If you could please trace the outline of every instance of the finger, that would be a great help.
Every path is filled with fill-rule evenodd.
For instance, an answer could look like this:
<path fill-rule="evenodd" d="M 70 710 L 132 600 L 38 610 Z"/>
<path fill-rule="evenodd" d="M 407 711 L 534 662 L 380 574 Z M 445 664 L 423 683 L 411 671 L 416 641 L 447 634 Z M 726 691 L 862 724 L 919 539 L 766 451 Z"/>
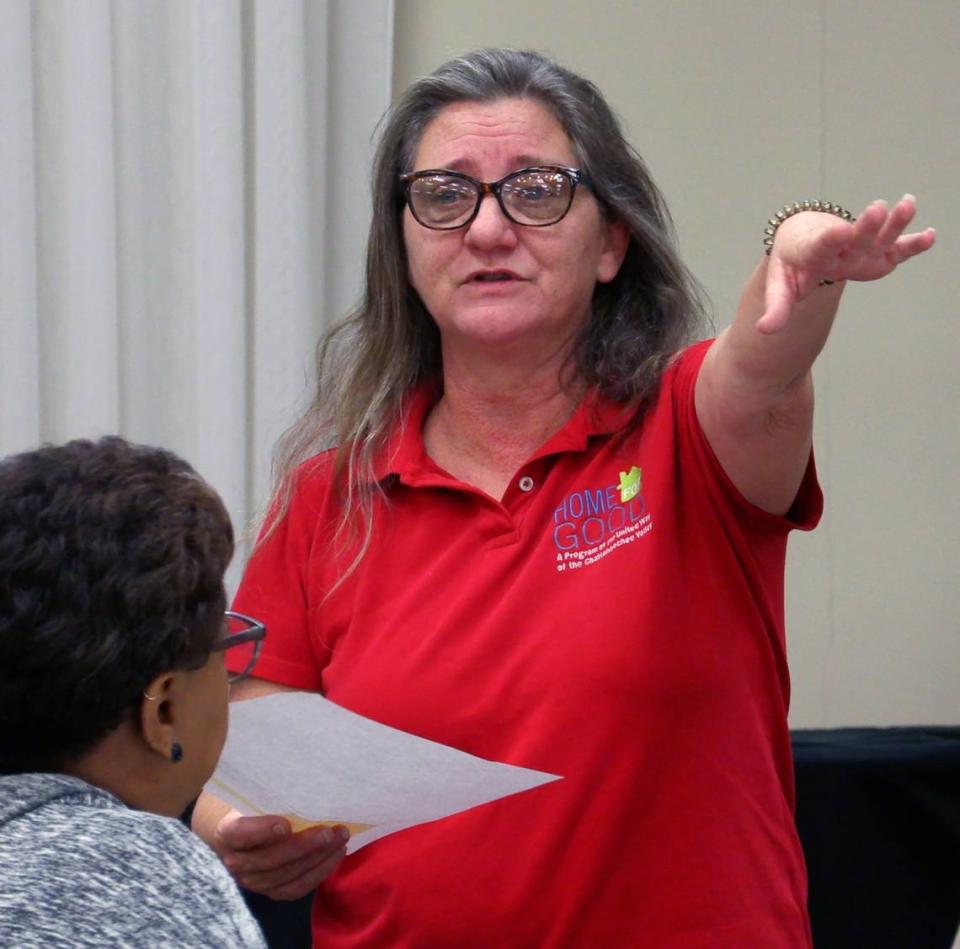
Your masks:
<path fill-rule="evenodd" d="M 927 228 L 925 231 L 904 235 L 897 239 L 893 246 L 893 251 L 896 257 L 896 262 L 901 263 L 906 260 L 930 249 L 936 241 L 936 232 L 934 228 Z"/>
<path fill-rule="evenodd" d="M 886 219 L 876 237 L 876 245 L 882 252 L 891 247 L 915 216 L 916 210 L 915 198 L 911 195 L 907 194 L 896 204 Z"/>
<path fill-rule="evenodd" d="M 789 321 L 789 311 L 780 307 L 773 309 L 769 309 L 760 317 L 755 326 L 758 332 L 764 335 L 772 335 L 781 332 L 787 325 Z"/>
<path fill-rule="evenodd" d="M 288 895 L 277 897 L 278 893 L 286 894 L 307 892 L 328 876 L 339 864 L 345 855 L 345 844 L 335 848 L 288 865 L 269 873 L 256 873 L 246 874 L 239 878 L 239 882 L 248 889 L 278 898 L 295 898 Z"/>
<path fill-rule="evenodd" d="M 790 283 L 782 266 L 778 260 L 771 259 L 767 275 L 765 294 L 765 311 L 756 324 L 756 329 L 763 334 L 771 334 L 781 331 L 787 324 L 792 307 L 796 299 L 796 290 Z"/>
<path fill-rule="evenodd" d="M 335 828 L 317 828 L 297 835 L 303 839 L 297 842 L 310 847 L 291 859 L 280 865 L 249 869 L 243 876 L 262 883 L 268 878 L 273 886 L 282 885 L 296 879 L 343 850 L 349 838 L 349 833 L 345 827 L 339 826 Z"/>
<path fill-rule="evenodd" d="M 273 889 L 267 895 L 276 900 L 295 900 L 313 892 L 332 874 L 345 856 L 345 851 L 341 851 L 332 855 L 320 865 L 299 879 Z"/>
<path fill-rule="evenodd" d="M 867 253 L 874 244 L 878 235 L 886 222 L 890 214 L 885 201 L 878 200 L 871 203 L 858 218 L 853 227 L 852 240 L 842 256 L 847 261 L 861 257 Z"/>
<path fill-rule="evenodd" d="M 249 850 L 268 846 L 278 840 L 290 835 L 290 823 L 285 819 L 275 815 L 251 816 L 242 816 L 233 812 L 224 817 L 218 825 L 215 833 L 216 841 L 229 850 Z"/>
<path fill-rule="evenodd" d="M 246 850 L 221 850 L 221 858 L 232 874 L 238 878 L 258 873 L 270 873 L 302 860 L 321 859 L 332 849 L 343 846 L 349 835 L 345 828 L 331 828 L 323 827 L 292 834 L 259 847 Z"/>

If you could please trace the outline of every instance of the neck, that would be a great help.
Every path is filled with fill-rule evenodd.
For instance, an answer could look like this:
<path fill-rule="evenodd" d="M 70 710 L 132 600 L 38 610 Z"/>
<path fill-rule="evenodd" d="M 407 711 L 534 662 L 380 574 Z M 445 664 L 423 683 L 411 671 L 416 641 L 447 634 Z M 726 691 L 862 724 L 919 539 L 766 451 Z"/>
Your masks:
<path fill-rule="evenodd" d="M 131 808 L 174 817 L 179 816 L 189 804 L 193 797 L 178 793 L 179 789 L 170 788 L 168 780 L 171 765 L 146 746 L 133 731 L 132 727 L 125 722 L 112 732 L 88 753 L 65 767 L 64 773 L 80 778 L 90 784 L 110 792 Z"/>
<path fill-rule="evenodd" d="M 501 359 L 483 361 L 475 358 L 468 362 L 452 358 L 448 361 L 444 353 L 444 394 L 427 418 L 424 433 L 427 452 L 440 466 L 455 476 L 499 498 L 515 472 L 534 451 L 566 423 L 582 397 L 584 385 L 574 377 L 566 386 L 562 380 L 562 360 L 553 359 L 537 363 L 528 360 L 521 365 Z"/>

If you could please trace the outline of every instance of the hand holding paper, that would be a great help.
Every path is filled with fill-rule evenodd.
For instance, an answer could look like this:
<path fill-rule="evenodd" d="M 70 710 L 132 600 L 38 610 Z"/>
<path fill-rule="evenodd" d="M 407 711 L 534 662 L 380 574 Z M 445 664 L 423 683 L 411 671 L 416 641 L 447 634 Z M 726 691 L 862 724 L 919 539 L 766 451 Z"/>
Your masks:
<path fill-rule="evenodd" d="M 211 843 L 237 882 L 247 890 L 281 901 L 294 900 L 313 893 L 336 869 L 345 856 L 348 833 L 345 828 L 319 827 L 292 834 L 289 827 L 275 815 L 244 816 L 232 809 L 217 822 Z"/>
<path fill-rule="evenodd" d="M 316 824 L 345 824 L 351 831 L 348 853 L 392 832 L 441 817 L 553 781 L 560 776 L 485 760 L 367 719 L 312 693 L 284 692 L 231 705 L 229 736 L 216 771 L 206 789 L 245 814 L 274 814 L 286 816 L 295 831 Z"/>

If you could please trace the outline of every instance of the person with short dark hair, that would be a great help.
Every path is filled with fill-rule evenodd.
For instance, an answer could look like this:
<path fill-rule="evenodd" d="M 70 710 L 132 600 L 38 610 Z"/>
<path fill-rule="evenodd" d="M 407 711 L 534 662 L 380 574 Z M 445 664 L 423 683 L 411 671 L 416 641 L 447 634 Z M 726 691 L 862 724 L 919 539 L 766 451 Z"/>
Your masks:
<path fill-rule="evenodd" d="M 211 850 L 178 820 L 213 771 L 227 733 L 228 678 L 223 659 L 227 647 L 244 642 L 252 658 L 265 631 L 246 616 L 228 633 L 223 577 L 234 548 L 232 526 L 220 497 L 185 461 L 167 451 L 110 438 L 47 446 L 0 460 L 0 914 L 0 945 L 17 947 L 118 946 L 262 947 L 264 942 L 232 879 Z"/>

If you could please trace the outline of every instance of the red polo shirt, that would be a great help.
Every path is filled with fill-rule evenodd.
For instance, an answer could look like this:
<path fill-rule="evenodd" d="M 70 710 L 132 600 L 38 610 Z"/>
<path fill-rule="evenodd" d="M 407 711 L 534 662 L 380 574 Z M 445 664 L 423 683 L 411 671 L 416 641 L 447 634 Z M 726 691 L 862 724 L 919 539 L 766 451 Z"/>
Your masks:
<path fill-rule="evenodd" d="M 430 395 L 419 392 L 381 465 L 387 502 L 377 501 L 373 542 L 356 571 L 335 587 L 350 557 L 329 545 L 338 512 L 325 454 L 303 466 L 288 515 L 249 562 L 235 605 L 267 622 L 269 633 L 256 675 L 288 686 L 322 690 L 330 699 L 371 718 L 478 755 L 564 776 L 563 780 L 381 839 L 351 856 L 321 888 L 313 911 L 314 941 L 317 946 L 448 947 L 808 947 L 804 863 L 793 820 L 793 775 L 786 717 L 789 687 L 783 629 L 783 575 L 787 532 L 815 525 L 822 503 L 812 463 L 787 517 L 769 515 L 746 502 L 722 471 L 697 424 L 692 392 L 708 342 L 691 348 L 665 373 L 658 396 L 639 427 L 624 434 L 622 409 L 593 397 L 519 469 L 500 502 L 451 477 L 426 456 L 421 433 Z"/>

